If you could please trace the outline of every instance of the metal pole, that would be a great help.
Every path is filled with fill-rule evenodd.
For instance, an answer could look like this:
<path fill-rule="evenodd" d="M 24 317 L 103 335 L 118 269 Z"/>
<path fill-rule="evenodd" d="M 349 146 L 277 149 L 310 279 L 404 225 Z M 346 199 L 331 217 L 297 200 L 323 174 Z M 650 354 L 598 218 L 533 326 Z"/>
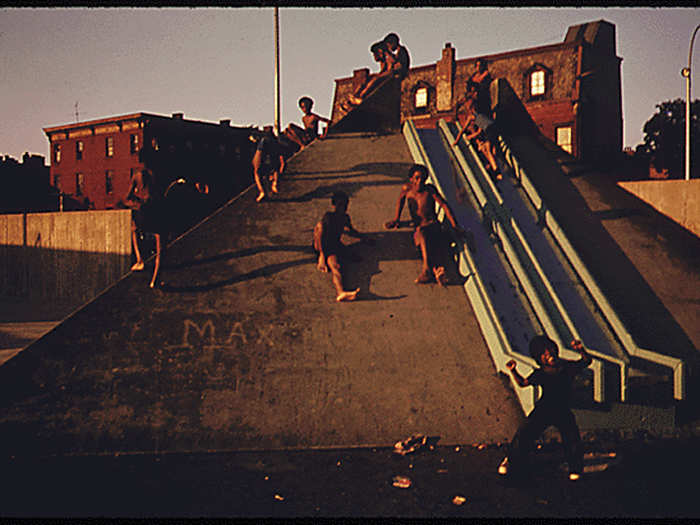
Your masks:
<path fill-rule="evenodd" d="M 279 60 L 279 14 L 278 7 L 274 7 L 274 22 L 275 44 L 275 132 L 279 138 L 281 125 L 280 118 L 280 83 Z"/>
<path fill-rule="evenodd" d="M 692 53 L 694 41 L 697 32 L 700 28 L 700 23 L 695 28 L 690 42 L 687 67 L 682 69 L 681 74 L 686 78 L 686 103 L 685 126 L 685 179 L 686 181 L 690 180 L 691 162 L 690 147 L 691 113 L 690 109 L 691 105 L 691 67 Z"/>

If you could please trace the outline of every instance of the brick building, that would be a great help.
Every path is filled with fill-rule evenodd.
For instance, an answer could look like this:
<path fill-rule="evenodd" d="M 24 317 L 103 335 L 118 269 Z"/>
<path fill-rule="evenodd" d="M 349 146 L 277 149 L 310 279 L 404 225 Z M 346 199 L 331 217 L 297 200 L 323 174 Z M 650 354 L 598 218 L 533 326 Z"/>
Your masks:
<path fill-rule="evenodd" d="M 0 159 L 0 181 L 2 185 L 2 192 L 0 192 L 0 213 L 17 213 L 50 210 L 58 202 L 49 183 L 49 167 L 45 165 L 45 157 L 40 155 L 32 155 L 25 151 L 21 162 L 7 155 Z"/>
<path fill-rule="evenodd" d="M 437 63 L 412 68 L 401 84 L 400 120 L 412 119 L 417 127 L 433 127 L 438 119 L 454 120 L 457 102 L 463 96 L 467 79 L 474 72 L 476 59 L 486 59 L 492 78 L 505 78 L 521 100 L 542 134 L 581 160 L 596 160 L 619 155 L 622 149 L 621 60 L 616 54 L 616 34 L 614 25 L 602 20 L 569 27 L 562 43 L 456 60 L 456 50 L 447 42 Z M 369 70 L 365 68 L 353 71 L 353 76 L 336 80 L 332 119 L 335 123 L 340 117 L 339 105 L 353 89 L 367 78 Z"/>
<path fill-rule="evenodd" d="M 43 128 L 49 140 L 51 154 L 50 183 L 62 193 L 83 203 L 85 209 L 112 209 L 126 196 L 134 172 L 148 167 L 155 175 L 160 188 L 165 188 L 173 181 L 181 177 L 190 180 L 200 180 L 209 183 L 214 200 L 222 201 L 252 182 L 251 161 L 255 146 L 247 139 L 255 129 L 230 126 L 230 121 L 222 120 L 218 124 L 184 119 L 182 113 L 175 113 L 170 117 L 144 113 L 134 113 L 78 123 Z"/>

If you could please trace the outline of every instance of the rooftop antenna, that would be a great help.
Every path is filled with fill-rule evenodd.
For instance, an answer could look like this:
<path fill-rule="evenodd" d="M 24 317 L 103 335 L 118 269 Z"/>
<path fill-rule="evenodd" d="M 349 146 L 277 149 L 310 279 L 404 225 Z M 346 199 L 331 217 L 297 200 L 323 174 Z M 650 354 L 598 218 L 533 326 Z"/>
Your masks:
<path fill-rule="evenodd" d="M 79 114 L 78 105 L 78 101 L 76 101 L 74 105 L 75 115 L 75 120 L 77 124 L 79 121 Z"/>

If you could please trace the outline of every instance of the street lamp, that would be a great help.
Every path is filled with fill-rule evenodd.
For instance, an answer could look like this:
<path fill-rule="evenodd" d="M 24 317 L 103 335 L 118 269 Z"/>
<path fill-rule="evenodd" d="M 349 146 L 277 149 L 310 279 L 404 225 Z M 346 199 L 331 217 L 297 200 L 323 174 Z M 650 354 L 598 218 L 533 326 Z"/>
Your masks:
<path fill-rule="evenodd" d="M 685 123 L 686 127 L 685 132 L 685 179 L 686 181 L 690 180 L 690 122 L 691 113 L 690 109 L 691 101 L 691 64 L 693 45 L 696 34 L 700 28 L 700 23 L 695 28 L 692 35 L 689 48 L 688 61 L 687 67 L 685 67 L 681 70 L 681 74 L 686 80 L 686 114 Z"/>

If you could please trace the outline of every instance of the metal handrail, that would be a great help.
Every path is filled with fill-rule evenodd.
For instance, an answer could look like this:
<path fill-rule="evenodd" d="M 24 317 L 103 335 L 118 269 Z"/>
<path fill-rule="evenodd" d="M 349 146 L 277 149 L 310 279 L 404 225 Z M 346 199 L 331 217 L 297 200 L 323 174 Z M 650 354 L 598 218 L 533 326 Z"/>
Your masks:
<path fill-rule="evenodd" d="M 567 258 L 601 312 L 604 318 L 620 341 L 625 351 L 631 356 L 652 362 L 670 368 L 673 373 L 673 382 L 674 398 L 678 400 L 686 399 L 686 364 L 683 360 L 662 354 L 648 349 L 640 348 L 636 343 L 585 264 L 580 258 L 563 230 L 546 206 L 529 177 L 526 171 L 520 164 L 507 143 L 501 135 L 499 141 L 506 160 L 513 169 L 524 191 Z"/>

